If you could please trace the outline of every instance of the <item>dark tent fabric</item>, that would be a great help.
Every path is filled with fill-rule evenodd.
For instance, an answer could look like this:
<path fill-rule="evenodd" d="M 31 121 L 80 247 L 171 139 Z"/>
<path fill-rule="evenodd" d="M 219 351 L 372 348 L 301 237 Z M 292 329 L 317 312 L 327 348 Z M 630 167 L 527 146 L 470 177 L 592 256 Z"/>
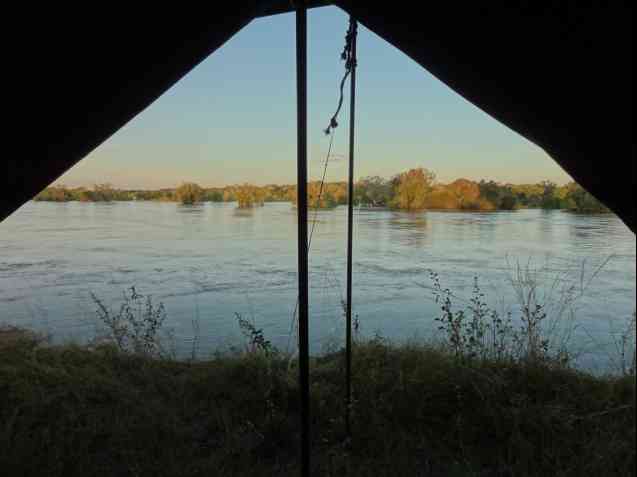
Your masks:
<path fill-rule="evenodd" d="M 533 2 L 528 4 L 441 2 L 435 4 L 338 1 L 334 4 L 355 16 L 363 25 L 394 45 L 457 92 L 507 126 L 546 150 L 570 175 L 615 212 L 635 232 L 634 192 L 635 178 L 635 148 L 632 129 L 632 8 L 627 3 Z M 291 1 L 217 2 L 210 12 L 178 6 L 140 11 L 55 6 L 49 12 L 39 8 L 38 15 L 15 16 L 21 32 L 12 42 L 4 73 L 13 83 L 5 91 L 19 104 L 11 120 L 17 133 L 7 137 L 9 153 L 5 152 L 5 174 L 1 175 L 0 220 L 4 219 L 124 125 L 255 17 L 292 10 Z M 333 34 L 341 36 L 346 25 L 334 25 Z M 315 7 L 329 2 L 308 2 Z M 290 43 L 294 44 L 294 32 L 290 30 Z"/>

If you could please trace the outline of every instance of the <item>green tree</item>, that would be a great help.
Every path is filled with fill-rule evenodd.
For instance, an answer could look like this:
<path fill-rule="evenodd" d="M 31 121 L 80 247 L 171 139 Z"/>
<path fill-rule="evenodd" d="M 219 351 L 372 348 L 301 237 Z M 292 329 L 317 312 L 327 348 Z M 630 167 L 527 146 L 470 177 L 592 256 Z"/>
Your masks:
<path fill-rule="evenodd" d="M 204 200 L 206 201 L 215 202 L 222 202 L 223 200 L 223 191 L 219 189 L 207 189 L 205 192 L 204 196 Z"/>
<path fill-rule="evenodd" d="M 115 191 L 111 184 L 105 183 L 103 184 L 95 184 L 93 188 L 92 200 L 100 202 L 109 202 L 115 200 Z"/>
<path fill-rule="evenodd" d="M 611 211 L 591 194 L 579 185 L 574 183 L 573 183 L 568 192 L 567 199 L 571 205 L 569 208 L 578 212 L 589 213 L 606 213 Z"/>
<path fill-rule="evenodd" d="M 490 202 L 494 208 L 501 210 L 513 210 L 518 208 L 518 200 L 516 195 L 513 190 L 512 186 L 507 184 L 506 185 L 500 184 L 492 180 L 488 181 L 482 180 L 479 184 L 480 196 Z"/>
<path fill-rule="evenodd" d="M 546 180 L 541 183 L 543 188 L 541 200 L 541 207 L 544 209 L 558 209 L 562 208 L 562 202 L 557 194 L 558 190 L 557 186 L 554 182 Z"/>
<path fill-rule="evenodd" d="M 369 176 L 361 179 L 355 186 L 355 203 L 362 205 L 374 207 L 385 207 L 389 205 L 393 197 L 392 185 L 390 181 L 384 179 L 378 176 Z"/>
<path fill-rule="evenodd" d="M 537 208 L 541 207 L 542 197 L 544 189 L 543 184 L 522 184 L 520 185 L 512 185 L 511 187 L 514 195 L 519 206 L 530 208 Z"/>

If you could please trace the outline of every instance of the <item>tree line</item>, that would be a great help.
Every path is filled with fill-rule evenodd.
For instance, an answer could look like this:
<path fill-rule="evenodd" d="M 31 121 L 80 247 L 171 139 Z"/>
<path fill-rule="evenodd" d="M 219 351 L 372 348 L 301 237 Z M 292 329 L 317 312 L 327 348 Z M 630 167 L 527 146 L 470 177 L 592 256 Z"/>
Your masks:
<path fill-rule="evenodd" d="M 411 211 L 434 210 L 472 210 L 479 211 L 502 210 L 516 210 L 522 208 L 565 209 L 588 213 L 609 212 L 606 207 L 578 184 L 573 182 L 560 186 L 550 180 L 534 184 L 510 184 L 488 180 L 474 181 L 461 178 L 447 184 L 439 182 L 433 172 L 423 168 L 414 168 L 387 178 L 373 176 L 361 178 L 354 186 L 354 204 L 358 206 L 387 208 Z M 246 184 L 207 188 L 191 182 L 185 182 L 178 187 L 153 190 L 118 189 L 108 184 L 97 184 L 91 189 L 85 187 L 69 188 L 62 186 L 49 186 L 37 195 L 33 200 L 63 202 L 69 201 L 98 202 L 144 200 L 176 202 L 188 205 L 204 202 L 237 202 L 238 208 L 249 208 L 261 206 L 266 202 L 290 202 L 296 205 L 297 193 L 295 185 L 270 185 L 260 186 Z M 308 183 L 308 202 L 310 207 L 328 209 L 347 204 L 347 182 L 327 182 L 313 181 Z"/>

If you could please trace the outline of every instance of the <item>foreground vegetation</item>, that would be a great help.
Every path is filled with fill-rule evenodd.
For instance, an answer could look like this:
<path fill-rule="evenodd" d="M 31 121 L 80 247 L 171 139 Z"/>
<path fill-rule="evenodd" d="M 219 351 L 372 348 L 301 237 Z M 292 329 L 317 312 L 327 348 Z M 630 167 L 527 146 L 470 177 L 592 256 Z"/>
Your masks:
<path fill-rule="evenodd" d="M 521 208 L 567 209 L 586 213 L 608 212 L 607 208 L 575 182 L 563 186 L 547 181 L 536 184 L 505 184 L 483 180 L 479 182 L 461 179 L 445 184 L 437 182 L 435 174 L 423 168 L 417 168 L 398 174 L 391 178 L 371 177 L 362 178 L 355 185 L 354 204 L 369 207 L 386 207 L 401 210 L 416 211 L 429 209 L 446 210 L 513 210 Z M 185 183 L 174 189 L 149 190 L 126 190 L 116 189 L 107 184 L 95 185 L 92 190 L 84 187 L 72 189 L 61 186 L 48 187 L 34 198 L 39 201 L 111 201 L 144 200 L 174 201 L 189 204 L 207 201 L 218 202 L 237 202 L 240 208 L 248 208 L 262 205 L 266 202 L 283 201 L 296 203 L 296 187 L 292 185 L 274 185 L 258 186 L 247 184 L 205 189 L 195 183 Z M 318 181 L 308 183 L 308 198 L 311 208 L 332 208 L 347 203 L 347 186 L 345 182 L 334 182 L 322 184 Z"/>
<path fill-rule="evenodd" d="M 178 361 L 125 352 L 110 344 L 88 347 L 43 345 L 32 335 L 5 330 L 12 337 L 0 341 L 0 467 L 6 476 L 105 476 L 296 475 L 298 468 L 299 407 L 295 359 L 257 347 L 251 352 L 231 353 L 204 361 Z M 343 416 L 344 377 L 342 353 L 336 352 L 311 360 L 313 475 L 332 476 L 422 475 L 427 476 L 528 476 L 635 475 L 635 377 L 598 377 L 542 362 L 517 363 L 489 360 L 460 361 L 442 348 L 419 344 L 395 346 L 378 337 L 355 345 L 353 367 L 352 440 L 345 439 Z"/>
<path fill-rule="evenodd" d="M 434 319 L 441 336 L 434 342 L 392 343 L 382 337 L 361 338 L 358 318 L 354 324 L 351 423 L 351 436 L 345 435 L 345 386 L 344 353 L 336 347 L 310 360 L 312 469 L 315 476 L 525 476 L 635 475 L 635 313 L 616 340 L 618 356 L 617 374 L 596 376 L 573 368 L 567 340 L 556 329 L 570 318 L 573 305 L 586 287 L 576 287 L 560 274 L 551 286 L 554 295 L 544 293 L 539 280 L 542 271 L 518 265 L 511 270 L 511 283 L 518 296 L 519 305 L 503 313 L 490 307 L 476 277 L 470 297 L 462 300 L 443 285 L 439 274 L 430 271 L 431 291 L 441 313 Z M 92 294 L 101 330 L 89 345 L 51 346 L 31 332 L 0 326 L 0 467 L 4 475 L 49 476 L 231 476 L 298 475 L 299 431 L 298 370 L 296 356 L 278 350 L 251 320 L 237 314 L 237 323 L 245 339 L 244 347 L 216 354 L 210 359 L 198 359 L 198 338 L 193 337 L 191 358 L 177 360 L 162 329 L 168 315 L 164 306 L 131 286 L 114 309 Z"/>

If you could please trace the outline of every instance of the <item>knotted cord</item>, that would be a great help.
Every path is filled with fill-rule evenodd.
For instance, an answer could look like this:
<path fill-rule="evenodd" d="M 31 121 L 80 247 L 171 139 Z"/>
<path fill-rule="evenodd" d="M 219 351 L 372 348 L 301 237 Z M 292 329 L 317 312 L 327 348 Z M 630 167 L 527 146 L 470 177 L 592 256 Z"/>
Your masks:
<path fill-rule="evenodd" d="M 337 118 L 342 106 L 344 94 L 343 91 L 345 83 L 353 68 L 356 68 L 356 60 L 353 55 L 352 48 L 353 39 L 357 33 L 357 26 L 356 22 L 350 19 L 350 24 L 345 36 L 345 45 L 342 53 L 341 54 L 341 60 L 345 61 L 345 72 L 340 84 L 340 89 L 339 99 L 336 111 L 331 118 L 329 124 L 323 132 L 327 135 L 338 126 Z"/>
<path fill-rule="evenodd" d="M 330 119 L 329 124 L 323 131 L 326 135 L 330 135 L 330 139 L 325 161 L 318 197 L 308 241 L 308 255 L 310 250 L 312 239 L 317 221 L 320 203 L 324 189 L 327 169 L 332 149 L 334 137 L 334 131 L 338 126 L 337 119 L 343 104 L 344 93 L 343 92 L 345 83 L 351 72 L 356 66 L 356 60 L 353 54 L 352 44 L 353 40 L 357 33 L 357 24 L 355 20 L 350 19 L 349 26 L 345 36 L 345 44 L 341 56 L 341 60 L 345 62 L 345 71 L 340 83 L 339 90 L 339 98 L 336 110 Z M 290 340 L 296 324 L 299 301 L 297 296 L 295 307 L 293 313 L 286 349 L 289 353 Z"/>

